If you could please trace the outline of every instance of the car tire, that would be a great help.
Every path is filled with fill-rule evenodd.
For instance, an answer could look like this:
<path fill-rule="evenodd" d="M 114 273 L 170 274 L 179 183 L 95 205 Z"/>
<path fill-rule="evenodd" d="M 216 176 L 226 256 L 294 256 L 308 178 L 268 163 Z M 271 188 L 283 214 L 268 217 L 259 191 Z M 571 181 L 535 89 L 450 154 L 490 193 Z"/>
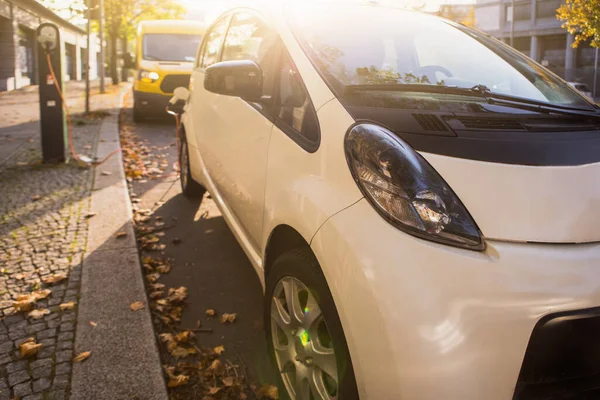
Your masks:
<path fill-rule="evenodd" d="M 309 375 L 322 382 L 331 379 L 326 379 L 323 370 L 317 364 L 317 358 L 309 364 L 306 359 L 302 362 L 298 358 L 309 358 L 310 352 L 317 345 L 315 340 L 321 342 L 321 333 L 312 337 L 313 342 L 309 347 L 309 352 L 299 356 L 307 347 L 307 341 L 304 337 L 303 327 L 291 331 L 291 336 L 285 335 L 283 348 L 280 341 L 283 330 L 279 328 L 271 314 L 279 291 L 285 283 L 298 281 L 303 285 L 303 289 L 308 289 L 318 305 L 330 338 L 329 346 L 334 352 L 335 363 L 338 377 L 336 390 L 327 393 L 330 397 L 335 397 L 339 400 L 353 400 L 359 397 L 348 347 L 335 304 L 327 283 L 319 264 L 311 250 L 307 248 L 294 250 L 284 253 L 276 259 L 266 278 L 266 286 L 264 306 L 264 320 L 268 349 L 277 375 L 279 394 L 282 399 L 292 398 L 303 399 L 302 395 L 297 394 L 293 396 L 289 394 L 284 381 L 289 385 L 290 381 L 287 374 L 297 375 L 296 368 L 313 367 Z M 289 362 L 282 368 L 289 371 L 290 365 L 294 364 L 294 371 L 284 374 L 280 371 L 280 367 L 275 350 L 275 342 L 273 338 L 273 329 L 277 330 L 277 340 L 280 353 L 287 353 L 285 342 L 289 343 L 289 337 L 293 337 L 294 345 L 295 362 Z M 302 290 L 298 296 L 300 308 L 305 318 L 310 315 L 309 294 L 303 295 Z M 300 352 L 297 352 L 297 341 L 300 340 Z M 314 332 L 320 329 L 306 329 Z M 317 347 L 326 348 L 322 343 Z M 307 390 L 299 387 L 295 390 Z M 326 397 L 312 396 L 316 398 L 328 398 Z M 331 389 L 331 384 L 324 387 Z M 312 340 L 308 334 L 308 342 Z"/>
<path fill-rule="evenodd" d="M 180 182 L 183 195 L 189 198 L 198 198 L 203 196 L 206 191 L 206 189 L 192 178 L 189 159 L 189 150 L 184 132 L 182 133 L 179 147 Z"/>
<path fill-rule="evenodd" d="M 134 101 L 133 110 L 133 119 L 135 123 L 139 123 L 144 121 L 145 120 L 145 116 L 138 106 L 137 107 Z"/>

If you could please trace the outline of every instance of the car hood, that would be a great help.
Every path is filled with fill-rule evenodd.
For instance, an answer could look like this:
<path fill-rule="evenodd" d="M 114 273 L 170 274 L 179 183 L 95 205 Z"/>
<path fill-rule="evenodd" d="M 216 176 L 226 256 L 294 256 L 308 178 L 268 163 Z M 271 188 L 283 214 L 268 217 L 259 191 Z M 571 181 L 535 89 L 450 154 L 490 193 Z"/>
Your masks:
<path fill-rule="evenodd" d="M 190 74 L 193 69 L 193 62 L 168 62 L 141 60 L 140 63 L 140 68 L 147 70 L 161 72 L 190 72 Z"/>
<path fill-rule="evenodd" d="M 458 158 L 422 152 L 423 156 L 438 172 L 452 188 L 469 211 L 486 238 L 522 242 L 563 243 L 583 243 L 600 241 L 600 162 L 576 166 L 530 166 L 496 163 Z"/>

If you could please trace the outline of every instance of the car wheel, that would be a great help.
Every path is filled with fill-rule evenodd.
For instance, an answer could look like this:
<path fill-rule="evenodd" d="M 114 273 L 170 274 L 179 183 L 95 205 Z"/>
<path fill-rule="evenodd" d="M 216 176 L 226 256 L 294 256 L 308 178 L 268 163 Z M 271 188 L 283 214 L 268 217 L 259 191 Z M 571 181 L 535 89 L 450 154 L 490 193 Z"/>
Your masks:
<path fill-rule="evenodd" d="M 184 196 L 192 198 L 202 197 L 206 190 L 205 188 L 194 180 L 191 175 L 189 159 L 189 149 L 186 141 L 183 138 L 180 142 L 179 156 L 180 176 L 180 181 L 182 192 Z"/>
<path fill-rule="evenodd" d="M 267 277 L 265 299 L 265 327 L 270 355 L 277 371 L 280 396 L 284 399 L 286 394 L 293 400 L 333 399 L 344 400 L 359 399 L 352 365 L 347 345 L 339 317 L 332 296 L 320 267 L 315 257 L 309 249 L 298 249 L 283 254 L 276 260 Z"/>
<path fill-rule="evenodd" d="M 133 110 L 133 119 L 135 123 L 143 122 L 145 119 L 145 117 L 143 113 L 138 106 L 137 107 L 134 101 Z"/>

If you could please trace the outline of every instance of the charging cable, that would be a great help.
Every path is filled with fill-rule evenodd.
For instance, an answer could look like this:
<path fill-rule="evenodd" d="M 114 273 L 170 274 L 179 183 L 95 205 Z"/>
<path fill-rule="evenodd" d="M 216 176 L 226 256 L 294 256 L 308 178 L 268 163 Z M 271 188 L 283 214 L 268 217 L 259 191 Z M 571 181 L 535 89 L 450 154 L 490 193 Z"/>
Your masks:
<path fill-rule="evenodd" d="M 74 146 L 72 131 L 72 123 L 70 111 L 59 84 L 52 66 L 50 53 L 47 51 L 47 61 L 50 73 L 52 77 L 55 86 L 60 97 L 67 116 L 67 126 L 69 147 L 72 158 L 80 165 L 85 167 L 94 166 L 98 166 L 104 163 L 115 154 L 121 151 L 120 147 L 108 154 L 105 158 L 100 161 L 88 161 L 89 157 L 77 155 Z"/>

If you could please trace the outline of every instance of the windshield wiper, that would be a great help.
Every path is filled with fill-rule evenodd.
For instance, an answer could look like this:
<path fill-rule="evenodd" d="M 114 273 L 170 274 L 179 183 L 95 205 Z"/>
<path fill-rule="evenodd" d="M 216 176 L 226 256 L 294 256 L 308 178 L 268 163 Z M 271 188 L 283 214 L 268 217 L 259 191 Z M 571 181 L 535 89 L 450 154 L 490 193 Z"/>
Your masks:
<path fill-rule="evenodd" d="M 482 98 L 490 104 L 495 104 L 530 111 L 552 114 L 556 114 L 572 116 L 581 116 L 595 118 L 600 118 L 600 113 L 596 110 L 559 105 L 508 95 L 492 92 L 486 85 L 478 85 L 468 88 L 453 86 L 425 84 L 399 84 L 392 83 L 388 84 L 356 85 L 349 85 L 344 87 L 344 95 L 357 92 L 370 91 L 385 91 L 408 92 L 435 93 L 450 94 L 466 96 L 474 96 Z"/>

